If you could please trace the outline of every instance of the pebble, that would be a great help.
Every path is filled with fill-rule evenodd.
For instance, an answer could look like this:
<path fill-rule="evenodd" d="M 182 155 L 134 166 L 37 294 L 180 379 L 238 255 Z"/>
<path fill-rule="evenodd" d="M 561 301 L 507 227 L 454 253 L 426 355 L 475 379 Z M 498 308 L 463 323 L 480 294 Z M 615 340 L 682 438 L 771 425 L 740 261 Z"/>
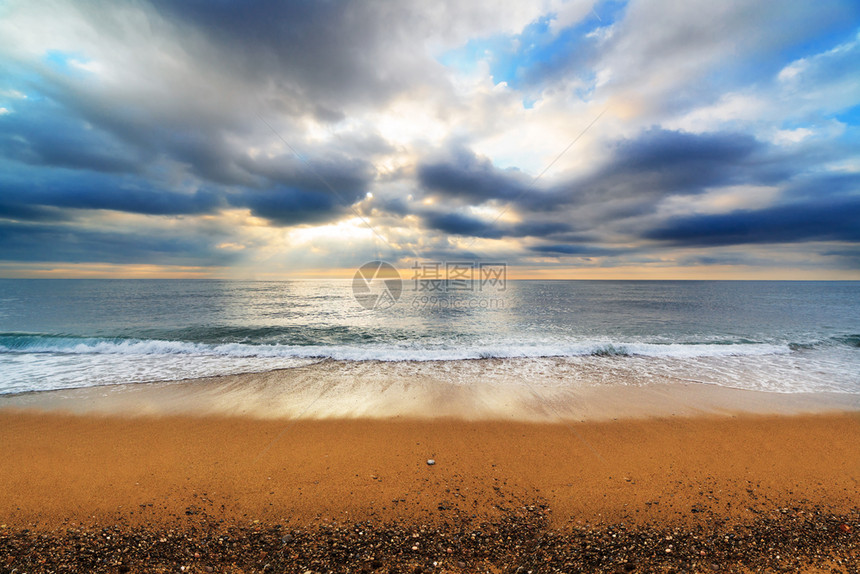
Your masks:
<path fill-rule="evenodd" d="M 428 459 L 426 464 L 430 466 L 435 465 L 435 460 L 433 459 Z"/>
<path fill-rule="evenodd" d="M 339 572 L 360 560 L 366 571 L 424 574 L 467 571 L 466 559 L 488 569 L 519 573 L 561 572 L 628 573 L 642 572 L 729 571 L 740 562 L 753 572 L 821 570 L 826 561 L 839 565 L 854 564 L 860 551 L 860 538 L 854 535 L 860 520 L 858 508 L 837 516 L 814 508 L 804 514 L 767 512 L 747 525 L 730 525 L 711 519 L 693 529 L 667 526 L 602 525 L 571 523 L 568 530 L 553 530 L 546 513 L 528 512 L 528 507 L 506 499 L 505 504 L 518 509 L 506 511 L 492 521 L 458 514 L 457 522 L 430 526 L 415 522 L 384 524 L 366 522 L 321 525 L 285 533 L 279 525 L 229 525 L 225 532 L 213 535 L 209 529 L 179 534 L 172 530 L 118 524 L 110 528 L 68 529 L 49 533 L 18 528 L 0 529 L 0 572 L 95 572 L 108 574 L 128 571 L 146 574 L 166 571 L 159 565 L 174 564 L 170 571 L 178 574 L 182 563 L 186 572 Z"/>

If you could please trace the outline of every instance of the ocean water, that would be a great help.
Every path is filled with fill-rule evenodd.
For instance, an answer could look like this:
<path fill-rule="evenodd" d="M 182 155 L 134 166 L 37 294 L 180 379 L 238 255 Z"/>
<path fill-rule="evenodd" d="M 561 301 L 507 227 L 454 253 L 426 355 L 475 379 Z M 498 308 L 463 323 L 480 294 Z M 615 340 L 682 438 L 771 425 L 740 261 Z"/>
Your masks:
<path fill-rule="evenodd" d="M 308 366 L 323 361 L 371 362 L 378 361 L 406 362 L 455 377 L 471 373 L 452 383 L 469 384 L 481 373 L 481 359 L 494 359 L 488 382 L 502 369 L 508 377 L 544 376 L 549 372 L 559 385 L 588 383 L 648 385 L 650 381 L 680 380 L 783 393 L 828 392 L 860 394 L 860 282 L 590 281 L 507 281 L 502 291 L 453 291 L 434 296 L 404 289 L 396 303 L 387 308 L 367 309 L 355 298 L 352 281 L 249 282 L 202 280 L 0 280 L 0 394 L 135 382 L 164 381 Z M 469 369 L 455 368 L 464 361 L 472 361 Z"/>

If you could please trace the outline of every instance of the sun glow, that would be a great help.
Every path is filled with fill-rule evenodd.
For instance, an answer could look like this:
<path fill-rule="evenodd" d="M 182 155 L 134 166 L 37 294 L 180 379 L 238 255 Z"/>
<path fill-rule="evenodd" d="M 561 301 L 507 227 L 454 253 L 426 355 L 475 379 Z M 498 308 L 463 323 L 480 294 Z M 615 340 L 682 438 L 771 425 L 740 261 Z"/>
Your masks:
<path fill-rule="evenodd" d="M 374 231 L 360 218 L 354 217 L 337 223 L 318 226 L 294 228 L 287 232 L 287 238 L 291 245 L 298 246 L 312 244 L 355 242 L 372 240 L 375 236 Z"/>

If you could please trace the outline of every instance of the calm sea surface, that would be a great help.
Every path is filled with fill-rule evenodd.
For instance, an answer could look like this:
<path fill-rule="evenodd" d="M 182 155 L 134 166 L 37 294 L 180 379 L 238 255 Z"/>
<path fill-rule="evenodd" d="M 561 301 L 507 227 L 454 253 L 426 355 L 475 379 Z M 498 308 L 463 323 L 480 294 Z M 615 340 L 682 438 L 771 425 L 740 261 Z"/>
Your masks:
<path fill-rule="evenodd" d="M 508 281 L 503 291 L 453 291 L 436 295 L 409 290 L 407 283 L 398 301 L 386 309 L 365 309 L 354 297 L 352 281 L 245 282 L 196 280 L 0 280 L 0 393 L 187 378 L 305 366 L 323 360 L 370 361 L 448 361 L 531 358 L 518 376 L 529 376 L 528 369 L 539 369 L 542 360 L 567 360 L 572 371 L 588 363 L 631 368 L 644 385 L 655 374 L 708 383 L 778 392 L 838 392 L 860 394 L 860 282 Z"/>

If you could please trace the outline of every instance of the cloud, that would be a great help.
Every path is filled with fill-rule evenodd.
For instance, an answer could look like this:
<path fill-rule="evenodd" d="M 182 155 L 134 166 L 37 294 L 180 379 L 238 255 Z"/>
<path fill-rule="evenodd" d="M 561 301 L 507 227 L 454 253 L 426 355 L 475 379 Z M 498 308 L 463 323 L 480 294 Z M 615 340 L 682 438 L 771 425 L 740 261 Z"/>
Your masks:
<path fill-rule="evenodd" d="M 766 209 L 751 211 L 744 210 L 727 214 L 695 216 L 671 219 L 665 226 L 649 231 L 645 237 L 681 245 L 712 246 L 771 243 L 792 243 L 808 241 L 843 241 L 860 242 L 860 226 L 856 225 L 860 217 L 860 198 L 854 197 L 826 203 L 810 202 L 776 206 Z"/>
<path fill-rule="evenodd" d="M 775 74 L 784 65 L 785 55 L 822 42 L 831 42 L 836 34 L 854 33 L 860 10 L 855 2 L 837 1 L 822 6 L 796 2 L 777 4 L 734 0 L 720 3 L 690 2 L 680 4 L 663 0 L 643 0 L 629 3 L 622 18 L 613 27 L 613 32 L 594 67 L 602 81 L 597 91 L 605 96 L 626 100 L 630 105 L 660 113 L 677 113 L 699 106 L 724 90 L 757 81 L 760 77 Z"/>
<path fill-rule="evenodd" d="M 435 213 L 426 215 L 423 219 L 426 226 L 454 235 L 465 235 L 477 237 L 500 238 L 506 234 L 503 231 L 491 223 L 485 222 L 469 216 L 456 213 Z"/>
<path fill-rule="evenodd" d="M 677 193 L 697 193 L 708 187 L 748 182 L 752 180 L 759 182 L 771 179 L 770 173 L 760 168 L 762 145 L 748 134 L 723 132 L 696 134 L 650 128 L 633 139 L 622 140 L 613 145 L 611 161 L 589 180 L 587 185 L 600 193 L 620 196 L 667 195 Z"/>
<path fill-rule="evenodd" d="M 0 221 L 0 242 L 3 246 L 3 259 L 10 261 L 49 261 L 71 263 L 103 262 L 108 263 L 144 263 L 168 265 L 228 265 L 236 261 L 236 255 L 216 248 L 206 237 L 194 234 L 174 234 L 168 236 L 136 232 L 112 232 L 86 229 L 74 226 L 58 225 L 26 224 Z"/>
<path fill-rule="evenodd" d="M 586 228 L 601 224 L 604 220 L 654 211 L 656 199 L 674 194 L 697 194 L 708 188 L 741 183 L 763 183 L 779 177 L 764 158 L 764 146 L 747 134 L 730 133 L 692 134 L 653 129 L 639 134 L 637 138 L 613 143 L 603 164 L 586 175 L 567 178 L 563 176 L 533 185 L 527 176 L 518 170 L 496 168 L 490 160 L 459 148 L 451 153 L 452 160 L 419 166 L 418 179 L 428 194 L 439 193 L 457 203 L 481 204 L 492 201 L 511 204 L 520 217 L 543 218 L 565 209 L 563 216 L 568 221 L 580 222 Z M 463 222 L 456 227 L 466 229 L 464 219 L 435 217 L 429 223 Z M 476 224 L 476 231 L 485 230 Z"/>
<path fill-rule="evenodd" d="M 114 173 L 138 171 L 140 164 L 145 160 L 140 150 L 126 145 L 111 135 L 73 116 L 54 102 L 45 99 L 38 101 L 26 101 L 17 105 L 15 113 L 0 115 L 0 155 L 32 165 L 54 166 Z"/>
<path fill-rule="evenodd" d="M 65 169 L 38 169 L 33 167 L 17 168 L 7 163 L 0 163 L 5 168 L 0 176 L 0 186 L 5 192 L 0 204 L 0 217 L 25 220 L 68 219 L 70 215 L 63 209 L 86 210 L 106 210 L 160 216 L 170 216 L 214 213 L 227 204 L 222 191 L 212 188 L 202 188 L 179 191 L 160 187 L 157 180 L 136 175 L 128 175 L 118 178 L 115 174 L 107 173 L 72 171 Z"/>
<path fill-rule="evenodd" d="M 5 219 L 23 221 L 52 221 L 69 219 L 68 215 L 59 210 L 30 205 L 6 200 L 0 200 L 0 220 Z"/>
<path fill-rule="evenodd" d="M 789 157 L 748 134 L 725 132 L 695 134 L 654 128 L 612 144 L 606 161 L 589 174 L 568 179 L 558 178 L 535 189 L 528 189 L 521 172 L 496 168 L 491 161 L 457 147 L 448 160 L 419 167 L 419 180 L 430 193 L 440 193 L 456 202 L 479 204 L 496 201 L 497 207 L 509 202 L 517 216 L 529 223 L 491 222 L 461 213 L 430 211 L 423 219 L 426 226 L 446 233 L 484 238 L 525 237 L 547 238 L 556 241 L 529 246 L 531 252 L 560 256 L 611 257 L 642 251 L 642 247 L 630 248 L 629 244 L 651 239 L 679 246 L 721 246 L 749 243 L 801 242 L 811 240 L 858 240 L 854 222 L 855 202 L 846 196 L 858 188 L 858 179 L 850 174 L 803 177 L 809 165 L 819 160 Z M 661 214 L 662 201 L 686 196 L 718 201 L 722 198 L 764 205 L 766 209 L 734 211 L 726 214 Z M 719 264 L 721 255 L 694 258 L 700 265 Z M 806 200 L 792 205 L 771 205 L 782 197 Z M 767 194 L 760 201 L 752 197 L 735 197 L 739 192 Z M 673 203 L 683 211 L 684 201 Z M 687 202 L 691 209 L 699 203 Z"/>
<path fill-rule="evenodd" d="M 477 156 L 473 151 L 457 146 L 448 153 L 449 159 L 420 165 L 418 169 L 418 182 L 429 191 L 442 193 L 450 197 L 478 203 L 494 199 L 515 201 L 525 193 L 529 186 L 528 177 L 517 169 L 502 170 L 496 167 L 489 158 Z"/>
<path fill-rule="evenodd" d="M 6 4 L 0 26 L 0 216 L 11 259 L 41 261 L 196 261 L 219 265 L 241 252 L 245 261 L 294 260 L 306 265 L 332 258 L 338 232 L 356 255 L 372 251 L 382 235 L 395 258 L 419 252 L 453 257 L 489 253 L 520 262 L 548 261 L 550 266 L 591 257 L 595 265 L 668 265 L 712 266 L 737 261 L 739 246 L 754 245 L 760 252 L 748 264 L 767 266 L 769 250 L 796 249 L 780 261 L 800 261 L 810 242 L 836 242 L 832 252 L 849 252 L 857 239 L 846 216 L 856 214 L 860 104 L 858 85 L 860 6 L 847 0 L 820 6 L 802 2 L 764 3 L 747 0 L 672 2 L 666 0 L 497 2 L 324 2 L 149 0 L 132 3 L 17 0 Z M 371 222 L 375 233 L 355 232 L 358 218 Z M 51 245 L 70 238 L 53 256 Z"/>
<path fill-rule="evenodd" d="M 153 5 L 166 20 L 178 21 L 206 39 L 194 49 L 207 51 L 208 55 L 196 53 L 197 58 L 217 60 L 229 73 L 253 86 L 258 86 L 265 77 L 271 79 L 278 92 L 318 119 L 329 120 L 343 118 L 343 108 L 384 102 L 396 94 L 435 81 L 445 81 L 441 74 L 427 75 L 427 66 L 419 63 L 426 58 L 421 46 L 404 41 L 409 27 L 410 6 L 352 2 L 345 3 L 264 1 L 251 3 L 227 1 L 214 3 L 200 1 L 180 2 L 154 1 Z"/>
<path fill-rule="evenodd" d="M 366 193 L 367 188 L 375 173 L 368 162 L 335 153 L 324 157 L 299 159 L 292 153 L 253 158 L 247 156 L 240 159 L 237 164 L 249 173 L 266 179 L 264 185 L 286 185 L 303 189 L 331 193 L 351 204 Z"/>
<path fill-rule="evenodd" d="M 550 255 L 570 255 L 582 257 L 590 257 L 599 256 L 616 255 L 627 252 L 625 250 L 604 248 L 592 245 L 574 244 L 544 244 L 530 247 L 531 251 L 538 253 Z"/>
<path fill-rule="evenodd" d="M 335 195 L 321 192 L 307 191 L 296 189 L 278 187 L 273 189 L 259 190 L 248 190 L 229 196 L 229 202 L 236 207 L 248 207 L 253 215 L 264 218 L 277 225 L 289 226 L 298 224 L 317 223 L 330 220 L 333 216 L 342 214 L 347 211 L 346 206 L 340 203 Z"/>

